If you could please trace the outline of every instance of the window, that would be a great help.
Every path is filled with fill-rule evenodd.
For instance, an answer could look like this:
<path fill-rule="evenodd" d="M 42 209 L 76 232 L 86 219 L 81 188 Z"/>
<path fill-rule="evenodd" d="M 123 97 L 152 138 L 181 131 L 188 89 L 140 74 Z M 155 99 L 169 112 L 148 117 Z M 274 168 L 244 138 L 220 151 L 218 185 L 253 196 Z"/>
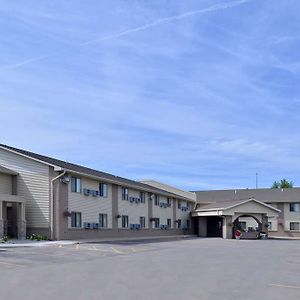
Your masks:
<path fill-rule="evenodd" d="M 108 185 L 104 183 L 100 183 L 99 186 L 99 193 L 100 197 L 107 197 L 108 195 Z"/>
<path fill-rule="evenodd" d="M 190 220 L 187 220 L 186 223 L 187 230 L 188 229 L 190 228 Z"/>
<path fill-rule="evenodd" d="M 81 213 L 79 212 L 71 212 L 71 227 L 76 228 L 81 228 Z"/>
<path fill-rule="evenodd" d="M 122 228 L 128 228 L 129 224 L 129 217 L 126 215 L 122 215 Z"/>
<path fill-rule="evenodd" d="M 141 203 L 145 203 L 145 193 L 144 192 L 140 192 L 140 199 Z"/>
<path fill-rule="evenodd" d="M 154 228 L 159 228 L 160 224 L 160 219 L 158 218 L 154 218 Z"/>
<path fill-rule="evenodd" d="M 71 190 L 72 192 L 81 193 L 81 178 L 73 177 L 71 179 Z"/>
<path fill-rule="evenodd" d="M 190 203 L 187 203 L 187 210 L 190 210 Z"/>
<path fill-rule="evenodd" d="M 299 231 L 300 229 L 299 222 L 290 222 L 290 230 Z"/>
<path fill-rule="evenodd" d="M 124 188 L 123 186 L 122 191 L 122 200 L 128 200 L 129 198 L 129 193 L 128 188 Z"/>
<path fill-rule="evenodd" d="M 290 212 L 300 212 L 300 203 L 290 203 Z"/>
<path fill-rule="evenodd" d="M 168 228 L 171 228 L 171 219 L 167 219 L 167 224 Z"/>
<path fill-rule="evenodd" d="M 178 209 L 181 209 L 181 202 L 182 201 L 178 200 Z"/>
<path fill-rule="evenodd" d="M 155 201 L 154 203 L 157 207 L 159 204 L 159 195 L 155 195 L 155 200 L 154 198 Z"/>
<path fill-rule="evenodd" d="M 102 228 L 107 228 L 107 214 L 99 214 L 99 227 Z"/>
<path fill-rule="evenodd" d="M 272 230 L 272 222 L 268 222 L 268 229 L 271 230 Z"/>
<path fill-rule="evenodd" d="M 167 204 L 170 205 L 171 205 L 171 199 L 169 198 L 167 198 Z"/>
<path fill-rule="evenodd" d="M 178 225 L 177 226 L 179 230 L 181 227 L 181 219 L 178 219 L 177 222 Z"/>
<path fill-rule="evenodd" d="M 145 228 L 145 220 L 146 220 L 144 216 L 141 216 L 140 219 L 140 224 L 141 228 Z"/>

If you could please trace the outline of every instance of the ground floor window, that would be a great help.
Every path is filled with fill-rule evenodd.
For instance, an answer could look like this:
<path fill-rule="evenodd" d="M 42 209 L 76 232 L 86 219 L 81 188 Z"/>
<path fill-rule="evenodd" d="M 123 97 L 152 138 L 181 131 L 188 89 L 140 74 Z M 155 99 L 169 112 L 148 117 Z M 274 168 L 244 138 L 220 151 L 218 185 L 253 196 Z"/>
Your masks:
<path fill-rule="evenodd" d="M 272 230 L 272 222 L 268 222 L 268 229 L 271 230 Z"/>
<path fill-rule="evenodd" d="M 299 231 L 300 229 L 299 222 L 290 222 L 290 230 Z"/>
<path fill-rule="evenodd" d="M 122 215 L 122 228 L 128 228 L 129 226 L 129 217 L 126 215 Z"/>
<path fill-rule="evenodd" d="M 168 228 L 171 228 L 171 219 L 167 219 L 167 224 Z"/>
<path fill-rule="evenodd" d="M 160 224 L 160 219 L 158 218 L 154 218 L 154 228 L 159 228 Z"/>
<path fill-rule="evenodd" d="M 187 220 L 186 223 L 187 229 L 191 228 L 190 227 L 190 220 Z"/>
<path fill-rule="evenodd" d="M 80 224 L 82 223 L 81 218 L 81 213 L 79 212 L 72 212 L 71 215 L 71 227 L 78 228 L 79 228 L 83 225 Z"/>
<path fill-rule="evenodd" d="M 146 217 L 142 216 L 140 218 L 140 224 L 141 228 L 145 228 L 145 218 Z"/>
<path fill-rule="evenodd" d="M 99 214 L 99 227 L 102 228 L 107 228 L 107 214 Z"/>
<path fill-rule="evenodd" d="M 181 219 L 178 219 L 177 222 L 177 226 L 179 230 L 181 227 Z"/>

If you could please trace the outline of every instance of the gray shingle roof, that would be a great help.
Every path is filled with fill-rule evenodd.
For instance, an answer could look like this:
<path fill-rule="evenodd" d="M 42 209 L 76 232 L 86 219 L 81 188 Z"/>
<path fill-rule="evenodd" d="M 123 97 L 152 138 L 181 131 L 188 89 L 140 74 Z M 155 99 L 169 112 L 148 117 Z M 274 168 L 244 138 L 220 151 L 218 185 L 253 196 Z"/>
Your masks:
<path fill-rule="evenodd" d="M 104 172 L 93 169 L 79 165 L 67 162 L 28 151 L 21 149 L 15 148 L 4 144 L 0 144 L 0 147 L 2 147 L 16 152 L 41 161 L 50 165 L 54 165 L 75 173 L 80 173 L 93 176 L 98 177 L 104 180 L 112 181 L 113 182 L 125 186 L 133 186 L 139 190 L 146 191 L 180 199 L 189 200 L 189 199 L 173 193 L 171 193 L 161 189 L 153 187 L 149 185 L 125 178 L 117 176 Z"/>
<path fill-rule="evenodd" d="M 213 203 L 223 201 L 229 201 L 234 200 L 254 198 L 259 201 L 267 203 L 286 202 L 300 202 L 300 188 L 294 187 L 296 188 L 280 189 L 273 189 L 269 188 L 257 189 L 240 189 L 224 190 L 202 191 L 196 191 L 197 203 Z"/>

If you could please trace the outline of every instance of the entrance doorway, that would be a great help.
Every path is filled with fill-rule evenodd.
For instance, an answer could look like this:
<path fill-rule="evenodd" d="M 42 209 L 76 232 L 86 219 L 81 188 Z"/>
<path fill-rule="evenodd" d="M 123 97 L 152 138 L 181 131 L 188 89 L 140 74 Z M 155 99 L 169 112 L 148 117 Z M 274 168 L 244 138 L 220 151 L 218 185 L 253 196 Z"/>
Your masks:
<path fill-rule="evenodd" d="M 214 216 L 209 216 L 211 217 L 207 217 L 207 236 L 210 237 L 222 237 L 222 217 Z"/>
<path fill-rule="evenodd" d="M 233 224 L 233 238 L 234 236 L 236 231 L 240 231 L 241 233 L 241 239 L 257 239 L 262 231 L 262 224 L 256 217 L 249 215 L 242 215 L 235 220 Z"/>
<path fill-rule="evenodd" d="M 10 237 L 11 238 L 17 238 L 18 233 L 17 224 L 17 204 L 15 203 L 7 203 L 6 206 L 6 235 Z"/>

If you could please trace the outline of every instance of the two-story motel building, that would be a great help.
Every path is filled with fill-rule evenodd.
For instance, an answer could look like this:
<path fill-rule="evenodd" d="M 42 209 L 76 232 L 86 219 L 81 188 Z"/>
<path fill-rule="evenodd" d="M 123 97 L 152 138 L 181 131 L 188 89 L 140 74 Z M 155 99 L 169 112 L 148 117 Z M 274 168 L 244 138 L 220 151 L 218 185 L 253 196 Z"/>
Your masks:
<path fill-rule="evenodd" d="M 245 230 L 244 237 L 253 238 L 253 231 L 248 229 L 255 228 L 271 236 L 300 237 L 300 189 L 274 189 L 207 191 L 188 192 L 151 180 L 140 182 L 131 180 L 31 152 L 0 144 L 0 237 L 5 235 L 22 238 L 33 233 L 42 234 L 52 239 L 85 239 L 162 236 L 194 234 L 203 237 L 210 236 L 228 238 L 232 238 L 234 231 L 242 226 Z"/>

